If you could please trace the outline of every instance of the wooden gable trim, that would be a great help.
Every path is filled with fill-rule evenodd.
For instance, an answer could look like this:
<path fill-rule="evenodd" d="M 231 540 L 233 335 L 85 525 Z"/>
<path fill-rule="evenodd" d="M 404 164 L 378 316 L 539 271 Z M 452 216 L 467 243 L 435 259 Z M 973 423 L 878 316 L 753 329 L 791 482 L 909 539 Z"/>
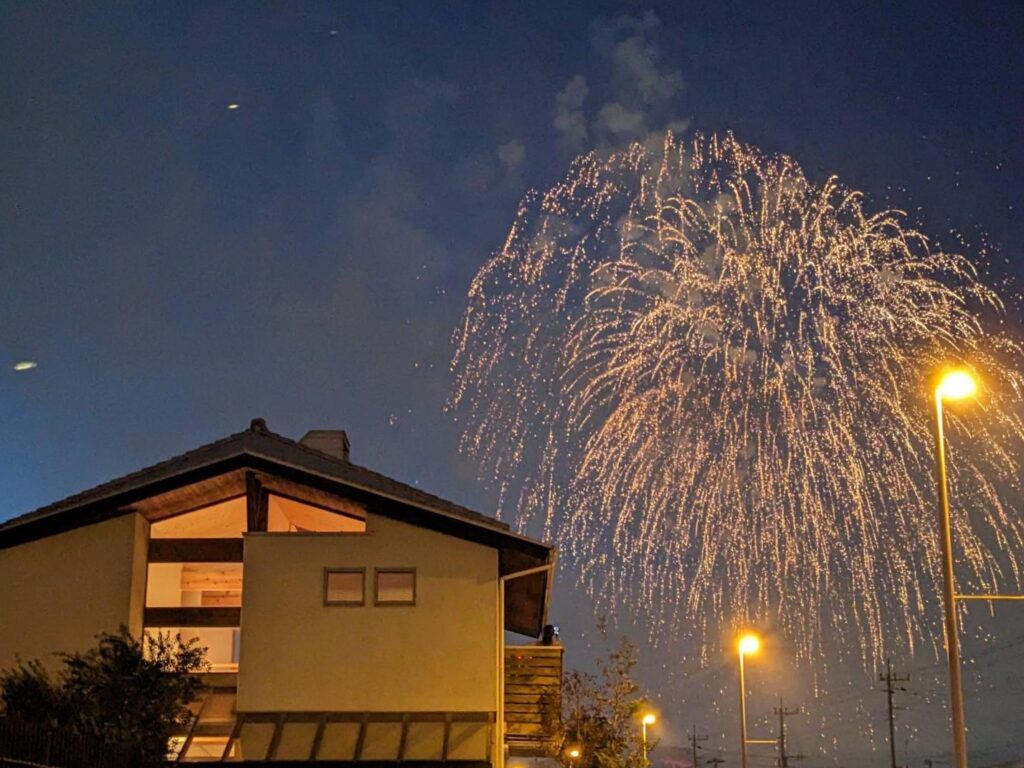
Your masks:
<path fill-rule="evenodd" d="M 415 504 L 391 498 L 347 484 L 342 481 L 329 478 L 258 456 L 250 456 L 249 466 L 257 471 L 326 492 L 346 497 L 364 506 L 369 514 L 378 515 L 467 540 L 497 549 L 518 551 L 546 562 L 552 547 L 502 530 L 480 525 L 443 512 L 429 510 Z"/>
<path fill-rule="evenodd" d="M 514 552 L 543 560 L 547 559 L 552 548 L 514 534 L 370 491 L 258 455 L 241 453 L 98 500 L 29 521 L 0 531 L 0 549 L 10 547 L 124 515 L 134 513 L 131 505 L 155 495 L 241 469 L 254 473 L 263 473 L 329 493 L 346 497 L 363 506 L 368 512 L 491 547 L 503 552 Z M 259 497 L 254 497 L 253 518 L 257 525 L 261 523 Z M 247 481 L 247 514 L 250 491 L 256 489 Z"/>
<path fill-rule="evenodd" d="M 247 532 L 266 532 L 268 528 L 268 508 L 269 500 L 266 490 L 254 472 L 249 471 L 245 473 L 247 512 Z"/>

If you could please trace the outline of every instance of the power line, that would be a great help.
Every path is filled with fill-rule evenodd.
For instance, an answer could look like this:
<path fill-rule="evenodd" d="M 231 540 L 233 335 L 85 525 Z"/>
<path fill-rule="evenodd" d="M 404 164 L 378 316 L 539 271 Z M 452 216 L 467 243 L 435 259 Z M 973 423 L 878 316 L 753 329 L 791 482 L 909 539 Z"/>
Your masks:
<path fill-rule="evenodd" d="M 906 692 L 906 687 L 895 687 L 894 683 L 907 682 L 911 679 L 909 675 L 901 676 L 894 675 L 890 659 L 887 658 L 885 675 L 879 674 L 879 680 L 886 683 L 885 692 L 887 693 L 888 711 L 889 737 L 891 764 L 891 768 L 898 768 L 896 760 L 895 725 L 893 696 L 896 691 Z"/>
<path fill-rule="evenodd" d="M 690 735 L 690 740 L 692 751 L 692 758 L 693 768 L 696 768 L 700 765 L 698 751 L 700 748 L 699 743 L 702 742 L 707 741 L 709 737 L 708 735 L 698 735 L 697 728 L 695 724 Z"/>
<path fill-rule="evenodd" d="M 799 708 L 789 710 L 784 707 L 781 695 L 779 698 L 779 706 L 772 711 L 779 716 L 779 727 L 778 750 L 779 754 L 778 763 L 779 768 L 788 768 L 788 759 L 803 759 L 803 755 L 788 755 L 786 749 L 786 741 L 785 718 L 792 715 L 801 714 L 801 709 Z"/>

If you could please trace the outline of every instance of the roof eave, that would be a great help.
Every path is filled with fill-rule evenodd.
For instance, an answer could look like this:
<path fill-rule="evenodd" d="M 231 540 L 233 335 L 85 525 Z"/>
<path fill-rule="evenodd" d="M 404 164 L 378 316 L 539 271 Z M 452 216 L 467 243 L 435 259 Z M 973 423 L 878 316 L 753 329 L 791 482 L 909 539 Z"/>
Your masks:
<path fill-rule="evenodd" d="M 132 503 L 157 493 L 231 471 L 247 468 L 272 472 L 275 467 L 285 467 L 294 472 L 380 499 L 386 499 L 398 505 L 422 510 L 449 522 L 456 529 L 476 529 L 487 539 L 502 541 L 516 548 L 522 547 L 551 554 L 553 546 L 512 531 L 508 525 L 467 510 L 467 515 L 455 514 L 417 498 L 407 497 L 363 484 L 329 470 L 338 460 L 273 434 L 249 430 L 232 436 L 82 493 L 14 519 L 0 525 L 0 549 L 129 513 Z M 354 470 L 387 480 L 399 487 L 407 486 L 356 465 L 350 465 Z M 308 455 L 298 461 L 287 452 L 296 453 L 296 449 Z M 417 495 L 430 496 L 409 487 Z M 111 486 L 108 493 L 101 492 L 104 486 Z M 101 491 L 98 495 L 90 495 L 93 491 Z M 272 466 L 260 466 L 264 461 Z"/>

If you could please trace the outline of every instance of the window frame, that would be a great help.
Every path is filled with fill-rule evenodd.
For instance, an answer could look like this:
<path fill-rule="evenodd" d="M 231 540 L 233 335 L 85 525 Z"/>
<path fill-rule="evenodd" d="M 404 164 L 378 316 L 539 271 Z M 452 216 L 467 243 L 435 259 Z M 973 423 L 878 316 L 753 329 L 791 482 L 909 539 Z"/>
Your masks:
<path fill-rule="evenodd" d="M 418 581 L 416 567 L 384 567 L 382 568 L 374 568 L 374 607 L 413 607 L 417 605 Z M 379 578 L 381 574 L 411 574 L 412 578 L 412 599 L 408 601 L 402 601 L 388 600 L 384 601 L 380 600 Z"/>
<path fill-rule="evenodd" d="M 323 603 L 325 607 L 364 607 L 366 604 L 366 568 L 340 568 L 324 567 L 323 588 Z M 362 588 L 359 602 L 352 600 L 331 600 L 329 597 L 329 576 L 336 573 L 343 574 L 349 574 L 358 573 L 362 578 Z"/>

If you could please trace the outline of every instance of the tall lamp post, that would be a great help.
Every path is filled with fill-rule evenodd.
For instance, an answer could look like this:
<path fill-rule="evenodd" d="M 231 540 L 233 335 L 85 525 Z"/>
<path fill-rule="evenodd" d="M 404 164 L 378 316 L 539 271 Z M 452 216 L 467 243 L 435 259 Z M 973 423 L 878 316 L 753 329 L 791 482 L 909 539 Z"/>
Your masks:
<path fill-rule="evenodd" d="M 935 436 L 942 553 L 945 620 L 945 630 L 949 670 L 950 696 L 955 768 L 967 768 L 967 754 L 965 720 L 963 706 L 960 657 L 953 562 L 952 537 L 948 495 L 943 422 L 943 400 L 955 400 L 967 398 L 975 393 L 976 385 L 974 378 L 964 370 L 953 370 L 944 375 L 935 390 Z"/>
<path fill-rule="evenodd" d="M 656 716 L 652 713 L 647 713 L 643 715 L 641 722 L 642 726 L 642 744 L 643 764 L 645 767 L 650 765 L 648 758 L 648 744 L 647 729 L 649 725 L 653 725 L 656 721 Z"/>
<path fill-rule="evenodd" d="M 745 656 L 755 654 L 759 651 L 761 644 L 760 638 L 756 634 L 748 633 L 741 637 L 738 643 L 740 702 L 741 750 L 741 768 L 747 768 L 747 726 L 745 696 Z"/>

